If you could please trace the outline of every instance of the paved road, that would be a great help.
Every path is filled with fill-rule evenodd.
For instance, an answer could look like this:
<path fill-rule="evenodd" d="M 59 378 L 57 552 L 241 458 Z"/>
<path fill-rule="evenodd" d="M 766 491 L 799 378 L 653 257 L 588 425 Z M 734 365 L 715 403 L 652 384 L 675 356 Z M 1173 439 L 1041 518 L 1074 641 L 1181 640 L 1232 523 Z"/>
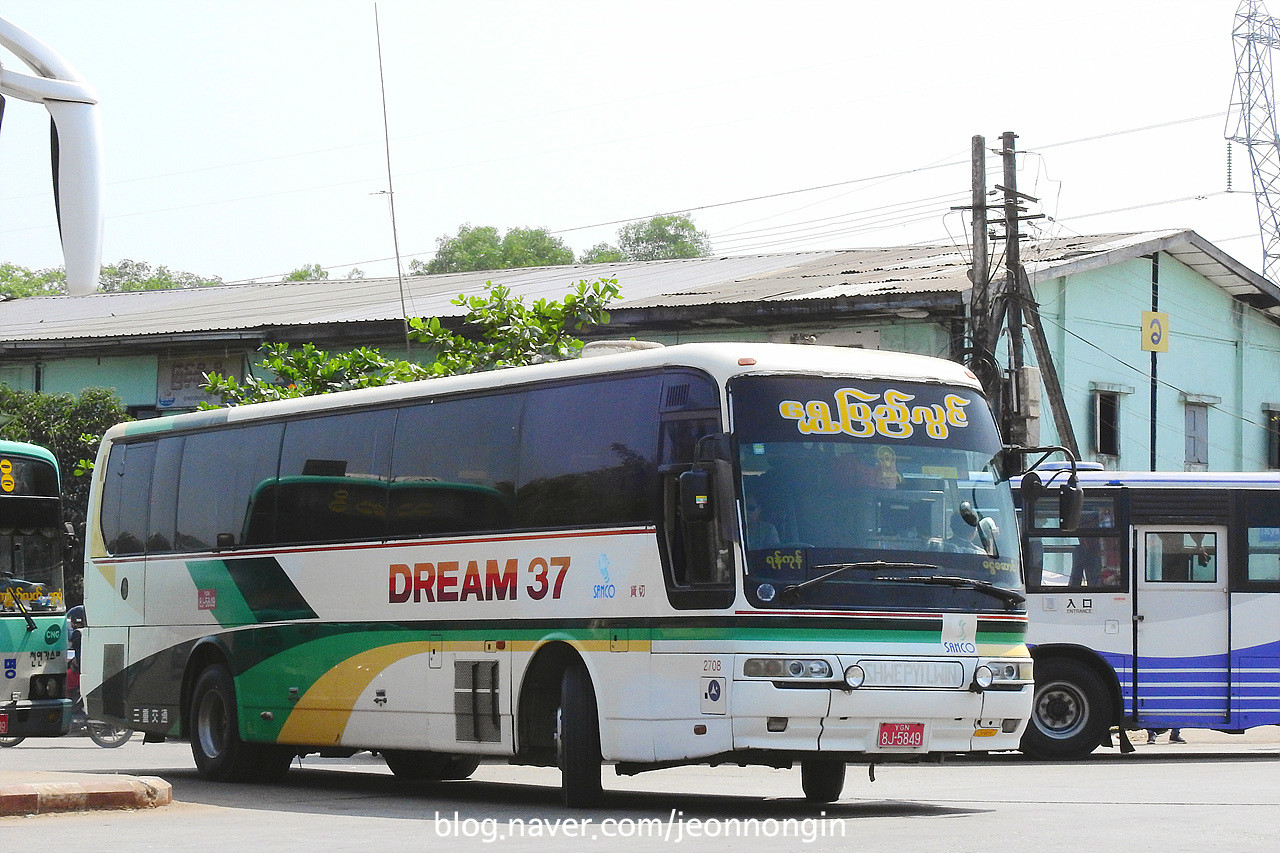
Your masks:
<path fill-rule="evenodd" d="M 84 738 L 32 741 L 0 753 L 0 774 L 43 769 L 156 775 L 172 782 L 175 804 L 153 810 L 0 818 L 0 836 L 6 850 L 45 849 L 53 840 L 59 848 L 110 851 L 175 850 L 404 850 L 678 850 L 827 850 L 998 851 L 1273 850 L 1280 832 L 1280 730 L 1268 728 L 1240 737 L 1188 731 L 1189 745 L 1143 745 L 1132 756 L 1104 750 L 1087 762 L 1044 764 L 1010 754 L 954 761 L 942 766 L 880 766 L 872 783 L 863 767 L 851 766 L 843 800 L 821 808 L 801 801 L 798 772 L 745 768 L 683 768 L 624 778 L 605 776 L 609 794 L 602 808 L 580 812 L 560 807 L 554 770 L 484 765 L 468 783 L 407 784 L 396 781 L 378 758 L 364 754 L 347 761 L 308 759 L 281 786 L 223 785 L 206 782 L 195 775 L 186 743 L 148 745 L 136 740 L 117 750 L 101 750 Z"/>

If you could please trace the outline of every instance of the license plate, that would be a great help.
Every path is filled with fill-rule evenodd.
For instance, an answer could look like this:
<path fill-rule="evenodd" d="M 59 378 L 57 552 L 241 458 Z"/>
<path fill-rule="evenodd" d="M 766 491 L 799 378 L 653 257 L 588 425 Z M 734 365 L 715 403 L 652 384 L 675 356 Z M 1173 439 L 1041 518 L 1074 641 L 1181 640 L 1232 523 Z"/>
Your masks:
<path fill-rule="evenodd" d="M 879 727 L 878 747 L 922 747 L 924 739 L 924 723 L 881 723 Z"/>
<path fill-rule="evenodd" d="M 8 734 L 8 718 L 7 714 L 0 714 L 0 735 Z"/>

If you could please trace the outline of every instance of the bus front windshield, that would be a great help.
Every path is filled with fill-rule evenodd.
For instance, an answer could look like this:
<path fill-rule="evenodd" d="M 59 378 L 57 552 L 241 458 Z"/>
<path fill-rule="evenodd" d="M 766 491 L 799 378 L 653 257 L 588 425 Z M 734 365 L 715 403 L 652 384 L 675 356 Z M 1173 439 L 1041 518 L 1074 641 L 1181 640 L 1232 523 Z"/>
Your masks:
<path fill-rule="evenodd" d="M 970 389 L 901 381 L 775 376 L 741 378 L 731 386 L 740 475 L 748 595 L 760 607 L 1003 609 L 1022 604 L 1017 523 L 1008 486 L 997 475 L 998 434 L 982 397 Z"/>

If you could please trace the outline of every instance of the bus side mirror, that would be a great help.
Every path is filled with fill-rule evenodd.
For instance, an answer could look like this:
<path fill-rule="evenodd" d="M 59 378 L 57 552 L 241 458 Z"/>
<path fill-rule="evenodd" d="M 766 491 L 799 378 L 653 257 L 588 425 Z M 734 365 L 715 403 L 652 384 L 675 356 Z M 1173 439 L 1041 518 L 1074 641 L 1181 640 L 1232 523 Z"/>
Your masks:
<path fill-rule="evenodd" d="M 682 472 L 679 477 L 679 494 L 681 517 L 686 522 L 707 521 L 712 515 L 712 485 L 710 473 L 701 469 Z"/>
<path fill-rule="evenodd" d="M 1076 477 L 1073 473 L 1060 488 L 1059 499 L 1059 530 L 1066 532 L 1075 531 L 1079 526 L 1081 521 L 1083 505 L 1083 492 L 1079 485 Z"/>

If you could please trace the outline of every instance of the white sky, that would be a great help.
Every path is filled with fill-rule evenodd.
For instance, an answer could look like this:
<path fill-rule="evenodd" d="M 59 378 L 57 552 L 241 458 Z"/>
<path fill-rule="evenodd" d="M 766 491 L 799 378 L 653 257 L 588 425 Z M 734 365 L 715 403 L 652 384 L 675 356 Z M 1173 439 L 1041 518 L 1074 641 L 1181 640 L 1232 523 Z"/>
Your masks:
<path fill-rule="evenodd" d="M 579 252 L 600 241 L 614 242 L 621 220 L 687 210 L 719 253 L 732 255 L 968 239 L 966 215 L 947 210 L 968 200 L 970 137 L 982 133 L 993 148 L 1006 129 L 1019 133 L 1019 190 L 1040 197 L 1051 235 L 1191 228 L 1256 270 L 1261 252 L 1246 149 L 1234 145 L 1233 193 L 1227 194 L 1225 120 L 1235 70 L 1231 34 L 1238 0 L 834 0 L 830 2 L 734 0 L 536 0 L 378 0 L 399 242 L 403 259 L 432 257 L 437 239 L 464 224 L 549 228 Z M 304 264 L 318 263 L 340 277 L 355 265 L 371 276 L 393 274 L 373 0 L 5 0 L 0 14 L 57 50 L 100 94 L 106 148 L 105 263 L 127 258 L 232 281 L 273 280 Z M 40 269 L 61 264 L 48 177 L 48 116 L 43 108 L 10 98 L 0 139 L 0 260 Z M 21 62 L 0 50 L 0 61 L 26 73 Z"/>

